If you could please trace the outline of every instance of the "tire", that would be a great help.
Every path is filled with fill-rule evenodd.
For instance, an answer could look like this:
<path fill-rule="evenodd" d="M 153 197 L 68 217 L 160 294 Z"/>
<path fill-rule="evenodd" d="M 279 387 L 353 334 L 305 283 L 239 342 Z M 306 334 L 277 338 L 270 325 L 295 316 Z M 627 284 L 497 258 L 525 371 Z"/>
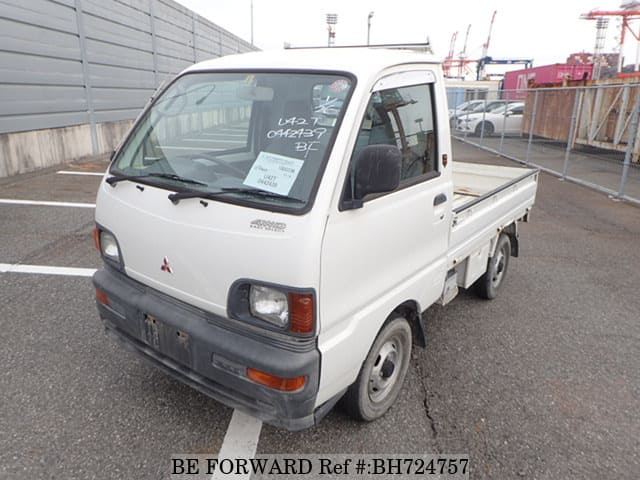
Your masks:
<path fill-rule="evenodd" d="M 498 240 L 494 255 L 488 261 L 487 271 L 478 279 L 474 285 L 477 294 L 482 298 L 490 300 L 495 298 L 501 285 L 503 282 L 507 272 L 511 249 L 511 244 L 508 235 L 502 234 Z"/>
<path fill-rule="evenodd" d="M 492 123 L 491 123 L 487 121 L 483 121 L 478 124 L 475 129 L 475 135 L 478 136 L 490 136 L 494 134 L 495 129 Z M 482 133 L 483 129 L 484 127 L 484 133 Z"/>
<path fill-rule="evenodd" d="M 399 314 L 390 318 L 383 327 L 376 338 L 363 364 L 356 380 L 348 389 L 341 401 L 343 407 L 349 415 L 358 420 L 371 421 L 378 419 L 386 413 L 396 400 L 401 390 L 408 368 L 411 356 L 412 340 L 411 328 L 407 320 Z"/>

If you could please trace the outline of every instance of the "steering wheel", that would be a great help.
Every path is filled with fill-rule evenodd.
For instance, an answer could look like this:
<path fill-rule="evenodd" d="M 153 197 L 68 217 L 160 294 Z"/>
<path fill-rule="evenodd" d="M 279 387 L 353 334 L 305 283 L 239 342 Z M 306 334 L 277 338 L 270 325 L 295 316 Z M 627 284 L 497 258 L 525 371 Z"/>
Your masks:
<path fill-rule="evenodd" d="M 213 162 L 219 167 L 221 171 L 215 173 L 225 174 L 236 177 L 240 178 L 244 178 L 246 176 L 246 172 L 238 168 L 220 160 L 214 155 L 206 152 L 201 152 L 197 154 L 184 155 L 192 159 L 200 158 L 201 157 L 205 159 Z"/>

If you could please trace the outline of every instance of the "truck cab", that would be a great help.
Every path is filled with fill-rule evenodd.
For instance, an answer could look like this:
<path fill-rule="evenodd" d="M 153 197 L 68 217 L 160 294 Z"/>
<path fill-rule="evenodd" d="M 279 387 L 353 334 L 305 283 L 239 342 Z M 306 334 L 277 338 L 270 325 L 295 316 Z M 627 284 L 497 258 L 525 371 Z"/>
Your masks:
<path fill-rule="evenodd" d="M 358 418 L 371 421 L 386 413 L 400 393 L 414 344 L 425 345 L 423 312 L 433 303 L 451 301 L 458 289 L 476 285 L 488 299 L 495 295 L 504 276 L 510 254 L 517 254 L 517 221 L 527 217 L 535 198 L 537 172 L 529 169 L 453 164 L 446 99 L 441 64 L 425 54 L 395 50 L 367 49 L 310 49 L 236 55 L 196 64 L 180 74 L 150 102 L 116 152 L 97 194 L 95 239 L 105 264 L 94 276 L 98 310 L 107 331 L 154 365 L 217 400 L 292 431 L 314 425 L 341 399 L 348 411 Z"/>

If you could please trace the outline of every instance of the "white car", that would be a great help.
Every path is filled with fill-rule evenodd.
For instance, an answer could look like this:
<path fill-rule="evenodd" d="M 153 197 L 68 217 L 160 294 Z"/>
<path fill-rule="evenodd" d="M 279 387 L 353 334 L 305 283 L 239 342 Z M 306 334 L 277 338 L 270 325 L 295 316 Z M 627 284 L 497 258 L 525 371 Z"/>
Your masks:
<path fill-rule="evenodd" d="M 456 125 L 457 118 L 466 113 L 472 112 L 479 107 L 480 109 L 485 102 L 485 100 L 477 99 L 479 100 L 472 100 L 464 102 L 458 105 L 454 108 L 448 110 L 450 124 L 453 128 Z"/>
<path fill-rule="evenodd" d="M 455 127 L 456 132 L 461 133 L 472 134 L 478 136 L 490 136 L 494 134 L 519 134 L 521 131 L 522 121 L 524 110 L 524 103 L 512 103 L 505 107 L 501 107 L 493 111 L 468 114 L 457 119 Z"/>

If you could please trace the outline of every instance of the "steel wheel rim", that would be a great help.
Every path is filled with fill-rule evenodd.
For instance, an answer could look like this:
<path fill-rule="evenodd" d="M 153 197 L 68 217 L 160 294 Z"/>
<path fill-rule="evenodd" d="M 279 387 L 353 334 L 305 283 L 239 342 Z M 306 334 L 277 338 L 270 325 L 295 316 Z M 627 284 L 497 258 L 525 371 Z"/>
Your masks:
<path fill-rule="evenodd" d="M 385 342 L 379 350 L 369 376 L 368 395 L 372 402 L 377 403 L 384 401 L 390 394 L 397 383 L 401 369 L 401 364 L 404 352 L 401 339 L 396 335 Z"/>
<path fill-rule="evenodd" d="M 496 253 L 495 264 L 495 268 L 493 269 L 491 282 L 494 287 L 497 287 L 501 282 L 504 275 L 505 270 L 506 266 L 506 257 L 505 248 L 504 246 Z"/>

